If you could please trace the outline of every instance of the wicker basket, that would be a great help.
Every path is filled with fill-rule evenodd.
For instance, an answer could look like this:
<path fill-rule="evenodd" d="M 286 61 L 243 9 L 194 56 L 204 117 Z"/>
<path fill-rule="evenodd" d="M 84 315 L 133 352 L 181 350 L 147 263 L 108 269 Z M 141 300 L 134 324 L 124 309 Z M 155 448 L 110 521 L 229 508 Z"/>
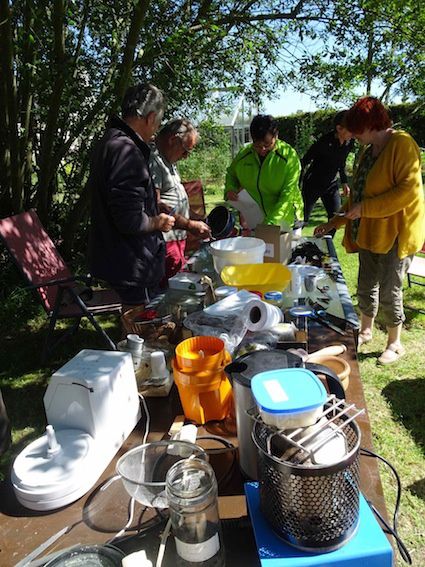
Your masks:
<path fill-rule="evenodd" d="M 172 315 L 168 315 L 148 320 L 138 320 L 144 311 L 144 306 L 139 306 L 125 312 L 121 317 L 122 325 L 127 333 L 134 333 L 142 337 L 147 341 L 157 341 L 166 340 L 172 343 L 176 332 L 176 324 L 173 320 Z"/>

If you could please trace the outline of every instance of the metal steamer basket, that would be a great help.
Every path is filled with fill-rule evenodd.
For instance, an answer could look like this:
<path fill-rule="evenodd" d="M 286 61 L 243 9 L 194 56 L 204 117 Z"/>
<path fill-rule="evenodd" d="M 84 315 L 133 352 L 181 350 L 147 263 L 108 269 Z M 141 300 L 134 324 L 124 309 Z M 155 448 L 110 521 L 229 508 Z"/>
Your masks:
<path fill-rule="evenodd" d="M 276 533 L 289 544 L 306 551 L 322 553 L 338 549 L 356 533 L 359 519 L 359 462 L 360 430 L 354 419 L 365 410 L 360 410 L 331 395 L 324 406 L 323 412 L 314 426 L 304 427 L 293 430 L 280 430 L 265 424 L 256 414 L 252 436 L 259 453 L 258 472 L 259 477 L 261 510 Z"/>

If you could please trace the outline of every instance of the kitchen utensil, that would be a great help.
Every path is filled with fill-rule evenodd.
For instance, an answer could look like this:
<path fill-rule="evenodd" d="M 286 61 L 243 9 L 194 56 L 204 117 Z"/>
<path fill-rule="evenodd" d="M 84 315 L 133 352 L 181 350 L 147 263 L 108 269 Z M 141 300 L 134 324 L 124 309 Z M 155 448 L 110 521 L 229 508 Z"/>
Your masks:
<path fill-rule="evenodd" d="M 297 356 L 282 350 L 275 350 L 256 351 L 241 356 L 225 367 L 225 371 L 232 384 L 234 397 L 239 450 L 239 464 L 244 475 L 252 479 L 257 479 L 257 452 L 251 437 L 253 422 L 247 412 L 256 405 L 251 390 L 251 379 L 266 368 L 272 369 L 281 368 L 294 368 L 302 366 L 302 360 Z"/>
<path fill-rule="evenodd" d="M 235 404 L 235 410 L 239 449 L 239 464 L 243 474 L 250 479 L 257 479 L 257 452 L 251 436 L 253 425 L 253 421 L 249 413 L 256 406 L 251 387 L 251 382 L 254 376 L 266 369 L 302 368 L 304 364 L 302 358 L 285 350 L 273 349 L 247 353 L 239 357 L 225 367 L 225 371 L 232 384 Z M 328 368 L 318 365 L 311 366 L 306 363 L 306 369 L 319 372 L 325 377 L 328 390 L 340 398 L 344 398 L 344 391 L 336 375 Z"/>
<path fill-rule="evenodd" d="M 261 417 L 264 423 L 280 429 L 287 429 L 312 425 L 317 421 L 327 397 L 325 389 L 321 382 L 311 371 L 301 368 L 281 369 L 264 371 L 254 376 L 251 383 L 252 391 L 255 400 Z"/>
<path fill-rule="evenodd" d="M 316 352 L 318 353 L 313 353 L 308 356 L 308 361 L 312 363 L 317 363 L 325 366 L 332 369 L 338 377 L 345 391 L 348 388 L 349 378 L 351 370 L 350 366 L 348 362 L 342 358 L 333 355 Z"/>
<path fill-rule="evenodd" d="M 341 328 L 329 321 L 326 317 L 326 311 L 322 310 L 316 310 L 311 307 L 305 305 L 292 307 L 288 310 L 290 315 L 297 318 L 304 317 L 308 317 L 317 322 L 321 325 L 325 327 L 329 328 L 334 331 L 341 335 L 345 335 L 345 332 Z"/>
<path fill-rule="evenodd" d="M 226 238 L 230 236 L 234 227 L 235 223 L 235 218 L 232 212 L 228 208 L 223 205 L 219 205 L 213 209 L 207 217 L 206 222 L 210 228 L 213 239 Z"/>
<path fill-rule="evenodd" d="M 210 464 L 200 459 L 192 458 L 176 463 L 168 472 L 166 478 L 166 493 L 169 506 L 170 518 L 178 557 L 183 559 L 186 565 L 198 564 L 204 567 L 224 567 L 224 546 L 218 508 L 217 481 L 213 470 Z"/>
<path fill-rule="evenodd" d="M 263 263 L 257 264 L 251 263 L 247 263 L 243 265 L 229 265 L 223 268 L 221 272 L 221 278 L 226 285 L 235 286 L 239 289 L 254 290 L 263 293 L 271 291 L 284 291 L 291 280 L 291 273 L 286 266 L 278 263 Z"/>
<path fill-rule="evenodd" d="M 318 426 L 314 428 L 300 428 L 296 430 L 280 431 L 257 420 L 253 429 L 253 439 L 259 453 L 259 471 L 261 510 L 275 532 L 285 541 L 291 545 L 310 552 L 321 553 L 337 549 L 349 540 L 357 530 L 359 515 L 359 463 L 360 431 L 355 419 L 362 412 L 340 400 L 330 397 L 325 405 Z M 337 447 L 338 461 L 333 458 Z M 315 462 L 320 449 L 319 460 L 326 462 Z M 344 446 L 341 445 L 341 434 L 344 439 Z"/>
<path fill-rule="evenodd" d="M 165 491 L 166 485 L 166 475 L 169 469 L 176 463 L 191 456 L 207 460 L 207 456 L 204 450 L 197 445 L 186 441 L 168 440 L 162 440 L 138 446 L 125 453 L 117 462 L 116 467 L 117 473 L 121 478 L 128 494 L 138 502 L 146 506 L 158 508 L 168 508 L 168 503 Z"/>
<path fill-rule="evenodd" d="M 131 354 L 115 351 L 83 350 L 52 375 L 44 397 L 44 403 L 48 424 L 46 434 L 29 444 L 14 460 L 11 478 L 16 497 L 22 505 L 33 510 L 49 510 L 58 508 L 77 500 L 93 486 L 140 419 L 140 406 Z"/>
<path fill-rule="evenodd" d="M 229 266 L 248 264 L 259 264 L 263 263 L 265 250 L 266 246 L 263 240 L 251 237 L 234 237 L 220 240 L 211 243 L 210 247 L 213 258 L 214 268 L 219 275 L 225 266 Z M 232 283 L 223 282 L 227 285 L 233 285 Z"/>
<path fill-rule="evenodd" d="M 83 565 L 94 567 L 121 567 L 122 559 L 126 556 L 123 551 L 111 545 L 77 545 L 58 554 L 45 565 L 45 567 L 79 567 Z"/>
<path fill-rule="evenodd" d="M 223 341 L 219 338 L 206 336 L 200 336 L 188 339 L 179 344 L 176 349 L 176 355 L 172 362 L 174 378 L 186 418 L 200 424 L 213 420 L 222 420 L 230 413 L 232 402 L 232 389 L 229 381 L 224 371 L 224 367 L 231 361 L 231 355 L 225 350 Z"/>

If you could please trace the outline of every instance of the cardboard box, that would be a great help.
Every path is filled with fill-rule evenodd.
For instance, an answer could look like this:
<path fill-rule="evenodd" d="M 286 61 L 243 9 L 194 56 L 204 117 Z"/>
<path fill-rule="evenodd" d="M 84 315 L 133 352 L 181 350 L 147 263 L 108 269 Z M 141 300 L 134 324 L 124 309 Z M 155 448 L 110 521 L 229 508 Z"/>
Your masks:
<path fill-rule="evenodd" d="M 279 225 L 267 225 L 259 224 L 255 230 L 255 236 L 263 240 L 266 244 L 266 249 L 264 257 L 264 262 L 282 263 L 286 264 L 291 256 L 292 251 L 291 246 L 291 232 L 283 232 Z"/>

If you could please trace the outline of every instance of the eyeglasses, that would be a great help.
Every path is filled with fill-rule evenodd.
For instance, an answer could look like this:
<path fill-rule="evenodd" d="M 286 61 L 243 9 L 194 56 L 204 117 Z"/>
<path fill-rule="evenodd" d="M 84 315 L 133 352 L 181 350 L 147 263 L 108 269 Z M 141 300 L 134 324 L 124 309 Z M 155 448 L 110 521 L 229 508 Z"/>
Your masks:
<path fill-rule="evenodd" d="M 179 138 L 184 154 L 182 155 L 186 156 L 190 155 L 190 154 L 194 149 L 196 147 L 189 148 L 185 145 L 182 137 L 180 135 Z"/>
<path fill-rule="evenodd" d="M 263 142 L 259 141 L 253 142 L 253 147 L 255 150 L 262 151 L 266 151 L 271 150 L 274 146 L 276 142 L 276 138 L 273 138 L 271 142 L 267 144 Z"/>

